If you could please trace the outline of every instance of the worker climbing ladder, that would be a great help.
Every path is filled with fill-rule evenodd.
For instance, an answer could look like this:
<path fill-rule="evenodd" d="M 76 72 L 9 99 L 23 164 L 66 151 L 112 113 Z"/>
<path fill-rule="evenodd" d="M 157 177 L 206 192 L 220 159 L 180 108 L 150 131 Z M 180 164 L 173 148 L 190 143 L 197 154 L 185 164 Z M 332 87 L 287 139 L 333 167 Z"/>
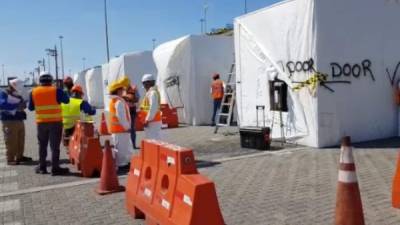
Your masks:
<path fill-rule="evenodd" d="M 229 72 L 228 77 L 224 90 L 224 94 L 219 112 L 217 114 L 217 121 L 214 133 L 218 132 L 219 127 L 226 127 L 230 126 L 233 118 L 233 112 L 235 104 L 236 98 L 236 92 L 235 65 L 234 62 L 231 66 L 230 73 Z"/>

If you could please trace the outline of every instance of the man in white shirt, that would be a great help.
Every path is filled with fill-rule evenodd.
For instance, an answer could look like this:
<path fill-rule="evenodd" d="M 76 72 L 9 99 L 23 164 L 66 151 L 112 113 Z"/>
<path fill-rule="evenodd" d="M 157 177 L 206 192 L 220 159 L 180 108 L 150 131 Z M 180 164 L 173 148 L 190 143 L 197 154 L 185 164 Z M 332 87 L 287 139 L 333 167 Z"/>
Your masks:
<path fill-rule="evenodd" d="M 146 92 L 140 107 L 141 110 L 144 115 L 144 121 L 141 121 L 144 123 L 145 139 L 152 139 L 161 140 L 161 136 L 162 120 L 160 107 L 161 103 L 160 94 L 155 84 L 155 79 L 153 75 L 149 74 L 145 74 L 142 78 L 142 82 Z"/>

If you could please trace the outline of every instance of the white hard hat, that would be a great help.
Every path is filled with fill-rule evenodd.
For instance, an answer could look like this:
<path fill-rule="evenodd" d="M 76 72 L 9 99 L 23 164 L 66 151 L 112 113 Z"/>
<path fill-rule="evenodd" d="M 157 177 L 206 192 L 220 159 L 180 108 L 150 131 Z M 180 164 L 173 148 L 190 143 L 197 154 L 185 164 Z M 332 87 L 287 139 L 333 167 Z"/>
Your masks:
<path fill-rule="evenodd" d="M 148 81 L 155 81 L 155 79 L 153 75 L 151 74 L 144 74 L 142 78 L 142 83 Z"/>

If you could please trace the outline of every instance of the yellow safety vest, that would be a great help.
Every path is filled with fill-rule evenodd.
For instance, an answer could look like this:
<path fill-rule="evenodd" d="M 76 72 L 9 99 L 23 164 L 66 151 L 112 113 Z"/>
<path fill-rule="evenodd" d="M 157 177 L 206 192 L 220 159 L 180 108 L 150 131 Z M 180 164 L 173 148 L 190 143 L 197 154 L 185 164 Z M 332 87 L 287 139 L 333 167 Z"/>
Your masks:
<path fill-rule="evenodd" d="M 70 100 L 69 104 L 62 104 L 62 108 L 63 124 L 64 129 L 69 129 L 74 127 L 77 121 L 81 119 L 81 110 L 80 108 L 83 101 L 82 99 L 74 98 L 71 97 Z M 85 114 L 83 116 L 83 121 L 85 122 L 92 121 L 92 117 Z"/>
<path fill-rule="evenodd" d="M 144 115 L 143 116 L 144 118 L 142 119 L 145 119 L 150 110 L 150 101 L 147 95 L 147 93 L 141 103 L 140 108 L 140 109 Z M 152 121 L 153 122 L 157 122 L 162 120 L 161 110 L 160 105 L 161 107 L 161 101 L 160 94 L 157 88 L 153 87 L 152 90 L 156 92 L 157 97 L 158 101 L 158 106 L 159 104 L 158 110 L 155 115 L 155 116 Z M 144 122 L 143 120 L 142 122 Z"/>

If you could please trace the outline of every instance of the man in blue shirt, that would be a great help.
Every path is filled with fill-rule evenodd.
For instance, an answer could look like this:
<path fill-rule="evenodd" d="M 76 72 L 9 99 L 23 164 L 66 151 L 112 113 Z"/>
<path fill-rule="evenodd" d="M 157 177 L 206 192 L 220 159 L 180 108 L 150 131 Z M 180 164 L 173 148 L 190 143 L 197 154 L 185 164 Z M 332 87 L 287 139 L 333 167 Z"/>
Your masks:
<path fill-rule="evenodd" d="M 23 82 L 18 79 L 14 79 L 9 82 L 9 86 L 4 90 L 0 90 L 0 119 L 2 123 L 4 138 L 6 146 L 7 154 L 6 152 L 8 165 L 17 165 L 23 162 L 27 162 L 32 161 L 32 158 L 27 157 L 23 155 L 24 151 L 25 139 L 25 131 L 24 122 L 23 122 L 26 118 L 26 114 L 24 110 L 26 107 L 26 102 L 23 97 L 24 89 Z"/>

